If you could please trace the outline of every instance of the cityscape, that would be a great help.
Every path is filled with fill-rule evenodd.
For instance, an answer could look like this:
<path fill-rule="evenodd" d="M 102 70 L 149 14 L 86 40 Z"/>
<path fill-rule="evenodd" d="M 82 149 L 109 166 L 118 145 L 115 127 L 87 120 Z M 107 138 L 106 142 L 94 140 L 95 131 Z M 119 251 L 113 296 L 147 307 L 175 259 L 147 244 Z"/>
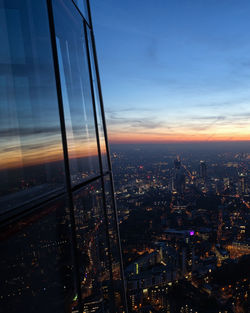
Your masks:
<path fill-rule="evenodd" d="M 248 312 L 250 303 L 249 298 L 250 282 L 249 278 L 250 250 L 250 187 L 249 183 L 250 147 L 248 143 L 220 144 L 220 149 L 216 143 L 191 144 L 139 145 L 112 145 L 112 155 L 114 176 L 116 184 L 116 196 L 118 205 L 120 229 L 129 308 L 131 312 Z"/>
<path fill-rule="evenodd" d="M 128 312 L 154 312 L 245 313 L 249 311 L 250 302 L 249 298 L 250 280 L 249 274 L 250 254 L 250 185 L 249 181 L 250 147 L 247 142 L 221 143 L 211 143 L 147 144 L 111 144 L 111 154 L 115 185 L 115 192 L 123 258 L 124 279 L 127 298 Z M 51 201 L 41 212 L 33 213 L 13 224 L 2 227 L 0 249 L 8 252 L 6 257 L 1 259 L 2 276 L 1 287 L 1 304 L 8 312 L 25 311 L 28 302 L 31 310 L 40 312 L 48 307 L 46 301 L 50 301 L 50 309 L 57 311 L 62 308 L 68 312 L 79 312 L 79 300 L 74 278 L 75 269 L 71 238 L 69 203 L 66 196 L 61 196 L 55 201 Z M 115 312 L 123 312 L 125 308 L 123 304 L 122 277 L 114 213 L 111 197 L 110 180 L 107 176 L 104 181 L 107 211 L 103 211 L 103 200 L 101 181 L 93 181 L 79 191 L 73 193 L 81 293 L 83 304 L 83 312 L 109 312 L 111 294 L 114 293 Z M 10 196 L 2 196 L 1 205 L 9 210 L 16 204 L 14 198 L 20 203 L 27 194 L 34 196 L 34 202 L 38 192 L 47 192 L 48 187 L 55 188 L 62 179 L 60 172 L 61 162 L 53 166 L 58 180 L 49 185 L 45 183 L 39 166 L 25 169 L 30 175 L 20 180 L 19 190 L 9 202 Z M 92 172 L 83 168 L 71 178 L 86 177 Z M 78 159 L 78 164 L 86 165 L 86 159 Z M 105 214 L 108 222 L 106 231 Z"/>

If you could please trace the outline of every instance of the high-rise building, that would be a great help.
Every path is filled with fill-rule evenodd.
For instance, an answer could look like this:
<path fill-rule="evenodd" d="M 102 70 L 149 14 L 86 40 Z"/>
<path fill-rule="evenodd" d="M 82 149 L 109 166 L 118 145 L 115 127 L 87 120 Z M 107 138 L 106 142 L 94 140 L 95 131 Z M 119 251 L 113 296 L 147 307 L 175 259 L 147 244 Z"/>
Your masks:
<path fill-rule="evenodd" d="M 200 178 L 204 181 L 206 180 L 207 176 L 207 166 L 205 162 L 206 161 L 201 160 L 200 163 Z"/>
<path fill-rule="evenodd" d="M 174 187 L 176 191 L 179 195 L 183 194 L 183 193 L 185 189 L 185 170 L 182 165 L 179 157 L 177 157 L 174 161 Z"/>
<path fill-rule="evenodd" d="M 0 249 L 1 253 L 0 270 L 0 306 L 2 312 L 48 313 L 77 312 L 127 312 L 117 217 L 114 195 L 112 174 L 100 82 L 89 3 L 88 0 L 0 0 L 0 38 L 1 42 L 0 57 L 0 189 Z"/>
<path fill-rule="evenodd" d="M 240 173 L 238 177 L 239 181 L 238 186 L 239 184 L 239 193 L 244 194 L 247 192 L 247 175 L 243 174 L 245 173 Z"/>

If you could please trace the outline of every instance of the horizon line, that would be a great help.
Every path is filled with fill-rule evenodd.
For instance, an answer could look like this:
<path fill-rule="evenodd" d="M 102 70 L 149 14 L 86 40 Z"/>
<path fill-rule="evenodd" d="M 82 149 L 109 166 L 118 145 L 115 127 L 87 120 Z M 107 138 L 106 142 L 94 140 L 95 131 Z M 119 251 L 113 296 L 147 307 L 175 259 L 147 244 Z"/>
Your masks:
<path fill-rule="evenodd" d="M 205 143 L 249 143 L 250 145 L 250 139 L 246 140 L 165 140 L 159 141 L 141 140 L 136 141 L 134 140 L 121 140 L 121 141 L 109 139 L 109 143 L 112 144 L 181 144 L 190 143 L 194 144 Z"/>

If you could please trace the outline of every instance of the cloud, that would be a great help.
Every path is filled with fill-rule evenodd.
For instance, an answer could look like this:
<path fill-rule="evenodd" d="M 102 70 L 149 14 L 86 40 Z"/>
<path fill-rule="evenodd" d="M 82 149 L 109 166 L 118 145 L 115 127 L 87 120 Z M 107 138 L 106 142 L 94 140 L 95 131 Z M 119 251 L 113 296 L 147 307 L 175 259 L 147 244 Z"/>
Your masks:
<path fill-rule="evenodd" d="M 180 115 L 176 114 L 171 116 L 167 116 L 161 115 L 161 119 L 155 117 L 153 114 L 138 118 L 127 116 L 123 116 L 117 113 L 110 114 L 108 120 L 109 131 L 110 135 L 116 136 L 120 134 L 126 135 L 134 134 L 135 136 L 150 137 L 155 136 L 158 138 L 163 137 L 182 138 L 191 137 L 195 138 L 203 136 L 204 140 L 208 140 L 219 137 L 222 138 L 242 136 L 246 137 L 249 126 L 248 120 L 250 116 L 250 112 L 243 113 L 214 115 Z"/>
<path fill-rule="evenodd" d="M 218 108 L 231 106 L 235 106 L 240 104 L 249 103 L 250 101 L 250 96 L 246 96 L 248 97 L 240 97 L 227 100 L 223 100 L 212 101 L 200 103 L 193 104 L 192 107 L 197 107 L 201 108 L 206 107 Z"/>
<path fill-rule="evenodd" d="M 215 121 L 224 120 L 228 117 L 225 116 L 195 116 L 190 119 L 197 120 L 211 120 Z"/>
<path fill-rule="evenodd" d="M 153 129 L 158 128 L 163 126 L 163 122 L 158 120 L 156 117 L 143 117 L 139 118 L 129 117 L 123 117 L 113 113 L 108 115 L 107 120 L 108 124 L 110 127 L 118 125 L 122 127 L 133 128 L 149 129 Z"/>

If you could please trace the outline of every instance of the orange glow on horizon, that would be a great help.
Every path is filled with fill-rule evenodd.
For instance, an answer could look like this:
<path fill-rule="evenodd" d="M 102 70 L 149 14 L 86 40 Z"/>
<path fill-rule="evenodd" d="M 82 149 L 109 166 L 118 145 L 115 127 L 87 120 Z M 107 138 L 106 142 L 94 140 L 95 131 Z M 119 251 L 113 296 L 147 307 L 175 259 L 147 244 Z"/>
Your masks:
<path fill-rule="evenodd" d="M 218 135 L 214 136 L 196 135 L 172 135 L 152 134 L 134 134 L 126 133 L 119 134 L 115 133 L 111 133 L 109 136 L 110 143 L 174 143 L 197 142 L 225 142 L 246 141 L 250 141 L 250 134 L 234 135 Z"/>
<path fill-rule="evenodd" d="M 155 133 L 132 133 L 126 132 L 122 133 L 116 132 L 111 132 L 109 135 L 109 142 L 114 144 L 117 143 L 121 144 L 132 143 L 152 143 L 150 144 L 159 143 L 186 143 L 191 142 L 195 143 L 204 142 L 234 142 L 239 141 L 250 142 L 250 134 L 221 134 L 210 136 L 207 134 L 191 134 L 187 132 L 186 134 L 164 134 L 163 132 Z M 44 164 L 63 160 L 63 154 L 62 147 L 60 143 L 49 142 L 45 143 L 41 142 L 39 147 L 33 148 L 31 144 L 26 144 L 25 149 L 22 149 L 22 146 L 15 145 L 11 146 L 13 149 L 6 149 L 1 153 L 0 170 L 11 169 Z M 68 154 L 70 159 L 77 159 L 87 157 L 94 157 L 98 155 L 97 150 L 97 145 L 95 140 L 89 140 L 88 142 L 74 141 L 69 141 L 69 150 Z M 101 151 L 105 153 L 105 142 L 101 141 Z"/>

